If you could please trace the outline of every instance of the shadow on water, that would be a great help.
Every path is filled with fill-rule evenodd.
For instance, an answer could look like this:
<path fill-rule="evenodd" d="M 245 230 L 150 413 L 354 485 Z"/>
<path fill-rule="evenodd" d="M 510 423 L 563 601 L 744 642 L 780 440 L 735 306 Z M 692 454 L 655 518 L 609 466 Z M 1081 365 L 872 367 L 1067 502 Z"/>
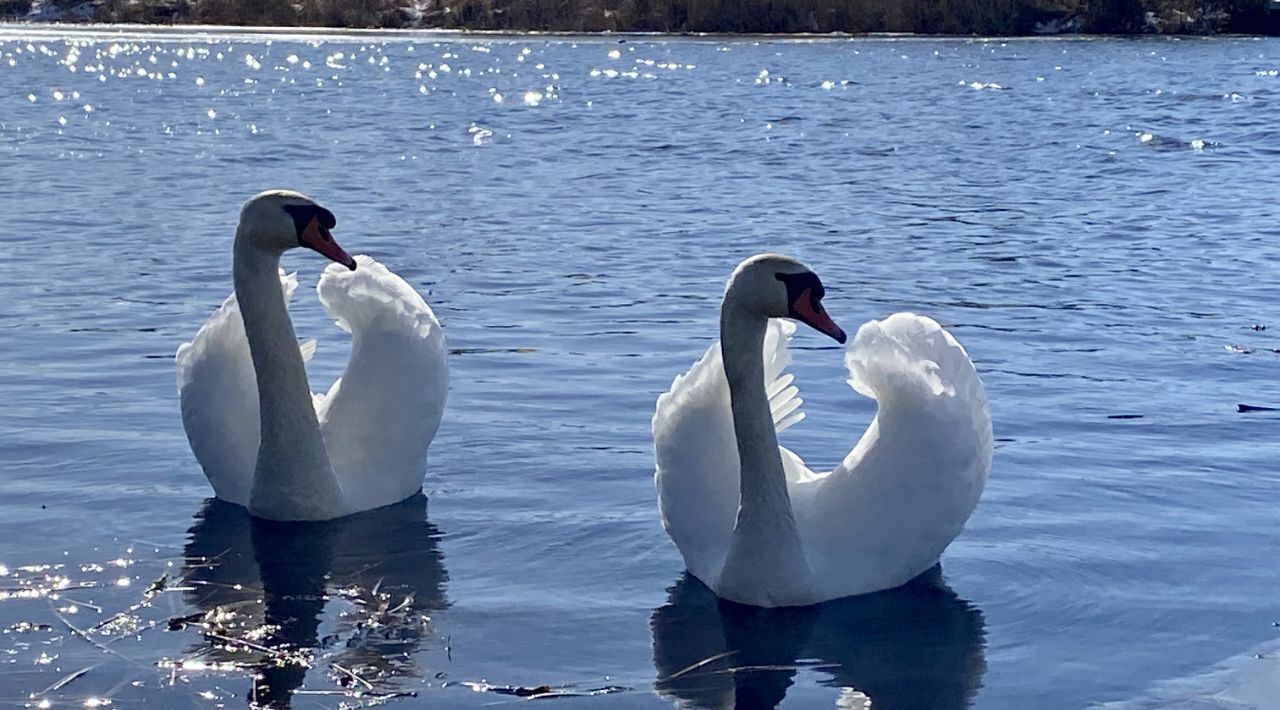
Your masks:
<path fill-rule="evenodd" d="M 243 508 L 211 498 L 197 515 L 186 546 L 183 579 L 186 601 L 200 611 L 180 620 L 201 633 L 201 641 L 189 653 L 213 669 L 250 670 L 255 678 L 247 700 L 256 705 L 287 708 L 313 669 L 323 669 L 330 681 L 309 692 L 327 695 L 359 694 L 368 699 L 403 695 L 425 675 L 413 652 L 433 637 L 429 613 L 446 607 L 446 577 L 437 528 L 426 520 L 427 499 L 420 494 L 400 503 L 329 523 L 281 523 L 252 519 Z"/>
<path fill-rule="evenodd" d="M 657 693 L 693 708 L 772 708 L 783 701 L 799 670 L 807 668 L 829 675 L 819 683 L 841 689 L 833 703 L 836 708 L 888 710 L 950 710 L 970 707 L 985 674 L 985 624 L 981 611 L 949 589 L 937 566 L 909 584 L 893 590 L 803 608 L 762 609 L 720 600 L 702 583 L 686 572 L 669 591 L 668 602 L 654 611 L 651 621 Z"/>

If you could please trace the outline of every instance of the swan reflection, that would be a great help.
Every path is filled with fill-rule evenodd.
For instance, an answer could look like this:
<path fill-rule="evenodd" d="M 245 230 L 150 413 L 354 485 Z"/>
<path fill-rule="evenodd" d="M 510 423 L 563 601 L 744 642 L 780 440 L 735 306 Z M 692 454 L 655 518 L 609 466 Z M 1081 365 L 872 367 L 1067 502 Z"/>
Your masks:
<path fill-rule="evenodd" d="M 985 673 L 983 613 L 952 592 L 936 567 L 918 579 L 898 589 L 801 608 L 761 609 L 719 600 L 706 586 L 686 573 L 670 589 L 667 604 L 655 610 L 651 619 L 657 692 L 690 708 L 772 708 L 783 701 L 798 669 L 811 668 L 826 677 L 819 683 L 840 688 L 831 705 L 840 709 L 909 710 L 944 710 L 969 708 Z"/>
<path fill-rule="evenodd" d="M 433 637 L 429 614 L 447 606 L 445 592 L 446 576 L 436 528 L 426 520 L 426 498 L 420 494 L 400 503 L 334 521 L 319 523 L 279 523 L 251 518 L 243 508 L 211 498 L 196 517 L 185 552 L 183 579 L 186 601 L 200 611 L 172 622 L 199 630 L 202 638 L 178 667 L 250 672 L 254 678 L 248 701 L 258 705 L 286 708 L 312 668 L 327 673 L 326 694 L 393 695 L 427 674 L 413 652 Z"/>

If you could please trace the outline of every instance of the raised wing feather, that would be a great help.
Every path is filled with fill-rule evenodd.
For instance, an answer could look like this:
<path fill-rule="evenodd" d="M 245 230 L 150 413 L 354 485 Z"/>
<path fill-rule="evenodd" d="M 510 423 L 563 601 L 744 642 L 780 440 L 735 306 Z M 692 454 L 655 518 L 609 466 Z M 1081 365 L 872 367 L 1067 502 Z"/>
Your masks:
<path fill-rule="evenodd" d="M 669 391 L 659 397 L 652 423 L 656 464 L 655 483 L 664 527 L 681 552 L 691 573 L 710 584 L 718 574 L 729 546 L 739 503 L 739 461 L 730 405 L 729 390 L 719 341 L 715 342 L 687 373 L 676 377 Z M 788 321 L 772 320 L 764 342 L 765 378 L 775 425 L 781 430 L 803 418 L 798 389 L 791 385 L 792 377 L 782 372 L 790 360 L 786 345 L 796 326 Z M 799 474 L 799 469 L 788 468 L 788 478 Z"/>
<path fill-rule="evenodd" d="M 236 296 L 232 293 L 199 330 L 193 340 L 180 346 L 176 354 L 177 377 L 183 424 L 193 452 L 220 499 L 247 506 L 257 455 L 260 433 L 258 399 L 254 370 Z M 286 303 L 298 285 L 296 275 L 280 273 Z M 304 358 L 308 360 L 316 348 L 313 340 L 301 346 Z"/>
<path fill-rule="evenodd" d="M 862 326 L 845 354 L 852 388 L 878 402 L 877 415 L 852 450 L 834 470 L 791 487 L 793 509 L 815 582 L 826 599 L 901 585 L 931 567 L 963 527 L 978 502 L 990 468 L 993 447 L 992 430 L 983 385 L 965 349 L 933 319 L 909 313 L 897 313 L 882 321 L 870 321 Z"/>
<path fill-rule="evenodd" d="M 400 501 L 420 489 L 425 471 L 427 450 L 441 420 L 448 388 L 447 351 L 441 326 L 426 302 L 409 284 L 369 256 L 359 255 L 355 272 L 333 263 L 324 272 L 317 287 L 321 302 L 340 328 L 352 334 L 352 353 L 345 372 L 316 405 L 332 467 L 342 484 L 352 510 L 363 510 Z"/>

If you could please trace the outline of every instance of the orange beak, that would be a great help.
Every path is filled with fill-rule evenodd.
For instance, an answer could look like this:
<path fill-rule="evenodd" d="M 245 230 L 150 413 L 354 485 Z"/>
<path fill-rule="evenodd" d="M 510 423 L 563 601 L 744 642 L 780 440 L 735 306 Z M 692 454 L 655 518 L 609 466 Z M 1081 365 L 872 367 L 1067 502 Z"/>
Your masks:
<path fill-rule="evenodd" d="M 838 327 L 822 307 L 819 301 L 813 298 L 811 289 L 805 289 L 791 305 L 791 309 L 794 317 L 842 344 L 846 343 L 847 337 L 842 329 Z"/>
<path fill-rule="evenodd" d="M 354 271 L 357 267 L 355 260 L 344 251 L 333 238 L 329 230 L 320 223 L 317 217 L 313 217 L 299 237 L 300 244 L 317 252 L 333 261 L 343 265 Z"/>

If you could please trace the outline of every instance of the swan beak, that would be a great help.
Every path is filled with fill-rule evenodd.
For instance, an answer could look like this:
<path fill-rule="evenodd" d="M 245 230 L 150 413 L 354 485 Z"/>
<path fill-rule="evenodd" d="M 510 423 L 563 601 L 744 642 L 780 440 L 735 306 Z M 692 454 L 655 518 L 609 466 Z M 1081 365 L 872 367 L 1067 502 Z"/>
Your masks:
<path fill-rule="evenodd" d="M 342 265 L 353 271 L 358 267 L 355 260 L 344 251 L 333 238 L 329 229 L 322 225 L 317 217 L 313 217 L 299 237 L 300 244 L 317 252 L 333 261 Z"/>
<path fill-rule="evenodd" d="M 842 344 L 846 343 L 847 337 L 845 333 L 830 317 L 822 307 L 819 300 L 813 298 L 812 289 L 806 288 L 791 305 L 792 316 L 797 319 Z"/>

